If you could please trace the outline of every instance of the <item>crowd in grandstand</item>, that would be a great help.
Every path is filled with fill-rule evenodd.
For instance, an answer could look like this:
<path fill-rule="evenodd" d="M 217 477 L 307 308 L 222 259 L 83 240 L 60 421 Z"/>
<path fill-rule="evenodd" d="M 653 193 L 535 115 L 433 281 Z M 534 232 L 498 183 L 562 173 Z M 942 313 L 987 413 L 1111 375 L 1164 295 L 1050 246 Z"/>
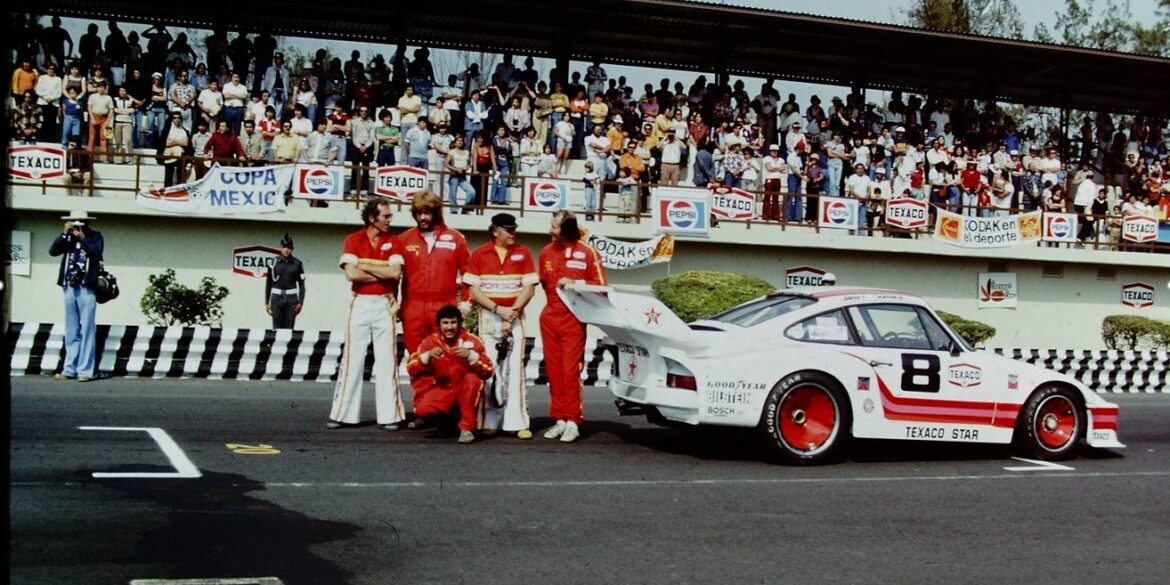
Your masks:
<path fill-rule="evenodd" d="M 837 195 L 869 200 L 871 225 L 888 197 L 908 196 L 972 214 L 991 215 L 1038 209 L 1147 215 L 1170 217 L 1170 170 L 1167 121 L 1138 116 L 1119 120 L 1105 113 L 1086 116 L 1078 137 L 1064 152 L 1080 163 L 1070 168 L 1040 120 L 1007 116 L 997 104 L 953 97 L 893 94 L 885 104 L 866 103 L 860 93 L 832 98 L 827 106 L 815 94 L 805 106 L 790 93 L 785 100 L 770 79 L 753 96 L 742 81 L 719 85 L 700 75 L 689 87 L 666 78 L 635 91 L 624 77 L 611 78 L 599 61 L 578 72 L 556 68 L 542 76 L 529 56 L 518 66 L 507 53 L 491 73 L 475 64 L 444 77 L 435 71 L 428 49 L 397 46 L 389 60 L 355 51 L 346 62 L 319 49 L 310 63 L 289 65 L 271 34 L 212 32 L 201 55 L 182 32 L 173 37 L 162 23 L 126 34 L 112 20 L 103 39 L 94 23 L 75 45 L 56 17 L 30 41 L 12 77 L 11 121 L 18 140 L 84 144 L 98 162 L 137 149 L 154 149 L 161 160 L 178 166 L 182 154 L 263 163 L 300 161 L 353 166 L 352 194 L 365 193 L 368 165 L 406 164 L 447 173 L 445 186 L 480 204 L 507 202 L 508 175 L 583 178 L 603 208 L 605 193 L 641 193 L 643 210 L 648 185 L 721 185 L 761 193 L 764 220 L 815 221 L 816 205 L 798 195 Z M 1103 186 L 1116 187 L 1096 202 Z M 569 166 L 577 158 L 589 165 Z"/>

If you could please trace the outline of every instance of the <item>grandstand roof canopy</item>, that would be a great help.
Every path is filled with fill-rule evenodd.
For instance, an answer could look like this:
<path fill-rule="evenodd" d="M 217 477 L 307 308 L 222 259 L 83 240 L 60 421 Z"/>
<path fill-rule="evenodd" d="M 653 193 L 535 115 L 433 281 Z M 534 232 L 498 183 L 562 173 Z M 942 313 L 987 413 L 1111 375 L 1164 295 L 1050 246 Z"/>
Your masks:
<path fill-rule="evenodd" d="M 17 0 L 17 11 L 107 20 L 134 21 L 163 20 L 182 26 L 207 27 L 221 21 L 229 30 L 271 28 L 273 35 L 327 38 L 497 52 L 550 57 L 565 56 L 580 60 L 732 74 L 881 89 L 893 89 L 1086 110 L 1170 116 L 1170 59 L 942 32 L 784 12 L 675 0 L 592 0 L 584 3 L 541 0 L 354 1 L 335 6 L 315 0 L 246 1 L 198 0 L 171 3 L 154 0 Z"/>

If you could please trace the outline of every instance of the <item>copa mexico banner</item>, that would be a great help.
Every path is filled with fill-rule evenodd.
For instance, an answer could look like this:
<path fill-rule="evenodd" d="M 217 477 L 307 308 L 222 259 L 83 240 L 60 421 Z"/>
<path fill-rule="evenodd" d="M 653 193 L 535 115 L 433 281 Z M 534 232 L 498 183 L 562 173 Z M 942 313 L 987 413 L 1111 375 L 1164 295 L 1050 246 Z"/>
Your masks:
<path fill-rule="evenodd" d="M 250 213 L 268 213 L 285 210 L 285 193 L 289 190 L 294 172 L 294 165 L 281 165 L 257 168 L 241 167 L 224 167 L 214 164 L 204 177 L 195 181 L 162 188 L 146 188 L 139 191 L 136 200 L 140 207 L 164 212 L 193 215 L 232 215 Z"/>
<path fill-rule="evenodd" d="M 653 191 L 651 207 L 653 224 L 656 233 L 705 237 L 709 236 L 711 207 L 711 192 L 705 189 L 670 187 L 656 187 Z"/>
<path fill-rule="evenodd" d="M 667 234 L 660 235 L 648 240 L 637 242 L 628 242 L 612 239 L 586 230 L 582 230 L 586 243 L 595 249 L 599 254 L 605 268 L 620 270 L 643 267 L 653 264 L 671 262 L 674 249 L 674 236 Z"/>
<path fill-rule="evenodd" d="M 1043 225 L 1042 240 L 1046 242 L 1052 242 L 1075 243 L 1078 241 L 1076 236 L 1077 232 L 1078 220 L 1077 214 L 1043 212 Z"/>
<path fill-rule="evenodd" d="M 1014 246 L 1034 242 L 1041 238 L 1041 212 L 1037 211 L 1001 217 L 976 217 L 959 215 L 942 209 L 937 209 L 938 216 L 933 238 L 953 245 L 969 248 L 990 248 Z"/>
<path fill-rule="evenodd" d="M 537 177 L 525 177 L 523 191 L 524 211 L 554 212 L 560 210 L 567 209 L 569 192 L 569 182 L 565 180 L 560 180 Z"/>

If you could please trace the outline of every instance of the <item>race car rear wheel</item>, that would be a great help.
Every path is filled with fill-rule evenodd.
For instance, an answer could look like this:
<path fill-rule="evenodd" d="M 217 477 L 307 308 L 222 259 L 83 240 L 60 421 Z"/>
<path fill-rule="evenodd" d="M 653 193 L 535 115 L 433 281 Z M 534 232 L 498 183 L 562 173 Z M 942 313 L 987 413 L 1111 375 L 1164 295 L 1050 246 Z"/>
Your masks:
<path fill-rule="evenodd" d="M 1059 460 L 1071 457 L 1085 431 L 1085 417 L 1078 397 L 1072 390 L 1058 386 L 1047 386 L 1039 389 L 1029 398 L 1021 412 L 1020 427 L 1017 432 L 1018 446 L 1023 453 L 1031 457 L 1044 460 Z"/>
<path fill-rule="evenodd" d="M 848 402 L 838 383 L 827 375 L 817 372 L 800 372 L 788 376 L 774 387 L 766 400 L 760 426 L 760 430 L 770 451 L 780 462 L 788 464 L 817 464 L 834 460 L 842 451 L 849 435 L 851 417 Z"/>

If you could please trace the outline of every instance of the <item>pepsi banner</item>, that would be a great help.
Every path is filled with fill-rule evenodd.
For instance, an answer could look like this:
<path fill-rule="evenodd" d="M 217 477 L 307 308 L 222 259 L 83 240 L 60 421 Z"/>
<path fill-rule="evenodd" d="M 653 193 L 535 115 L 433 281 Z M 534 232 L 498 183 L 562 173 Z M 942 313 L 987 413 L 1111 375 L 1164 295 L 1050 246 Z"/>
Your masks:
<path fill-rule="evenodd" d="M 859 217 L 858 208 L 859 201 L 855 199 L 836 197 L 820 196 L 819 201 L 820 210 L 818 224 L 820 228 L 827 228 L 857 230 Z"/>
<path fill-rule="evenodd" d="M 653 190 L 651 208 L 655 233 L 705 237 L 709 236 L 711 208 L 711 192 L 705 189 L 668 187 L 658 187 Z"/>
<path fill-rule="evenodd" d="M 285 194 L 289 189 L 294 175 L 294 165 L 279 165 L 259 168 L 247 167 L 223 167 L 215 163 L 204 177 L 195 181 L 162 188 L 158 187 L 144 188 L 137 193 L 136 201 L 140 207 L 172 213 L 195 215 L 232 215 L 250 213 L 268 213 L 285 210 Z"/>
<path fill-rule="evenodd" d="M 293 198 L 340 201 L 344 199 L 344 175 L 342 167 L 299 164 L 295 167 L 292 189 Z"/>
<path fill-rule="evenodd" d="M 525 177 L 523 192 L 524 211 L 552 212 L 565 209 L 568 207 L 569 181 L 535 177 Z"/>
<path fill-rule="evenodd" d="M 1043 212 L 1042 218 L 1043 222 L 1042 240 L 1046 242 L 1054 242 L 1077 243 L 1077 235 L 1078 218 L 1077 214 Z"/>

